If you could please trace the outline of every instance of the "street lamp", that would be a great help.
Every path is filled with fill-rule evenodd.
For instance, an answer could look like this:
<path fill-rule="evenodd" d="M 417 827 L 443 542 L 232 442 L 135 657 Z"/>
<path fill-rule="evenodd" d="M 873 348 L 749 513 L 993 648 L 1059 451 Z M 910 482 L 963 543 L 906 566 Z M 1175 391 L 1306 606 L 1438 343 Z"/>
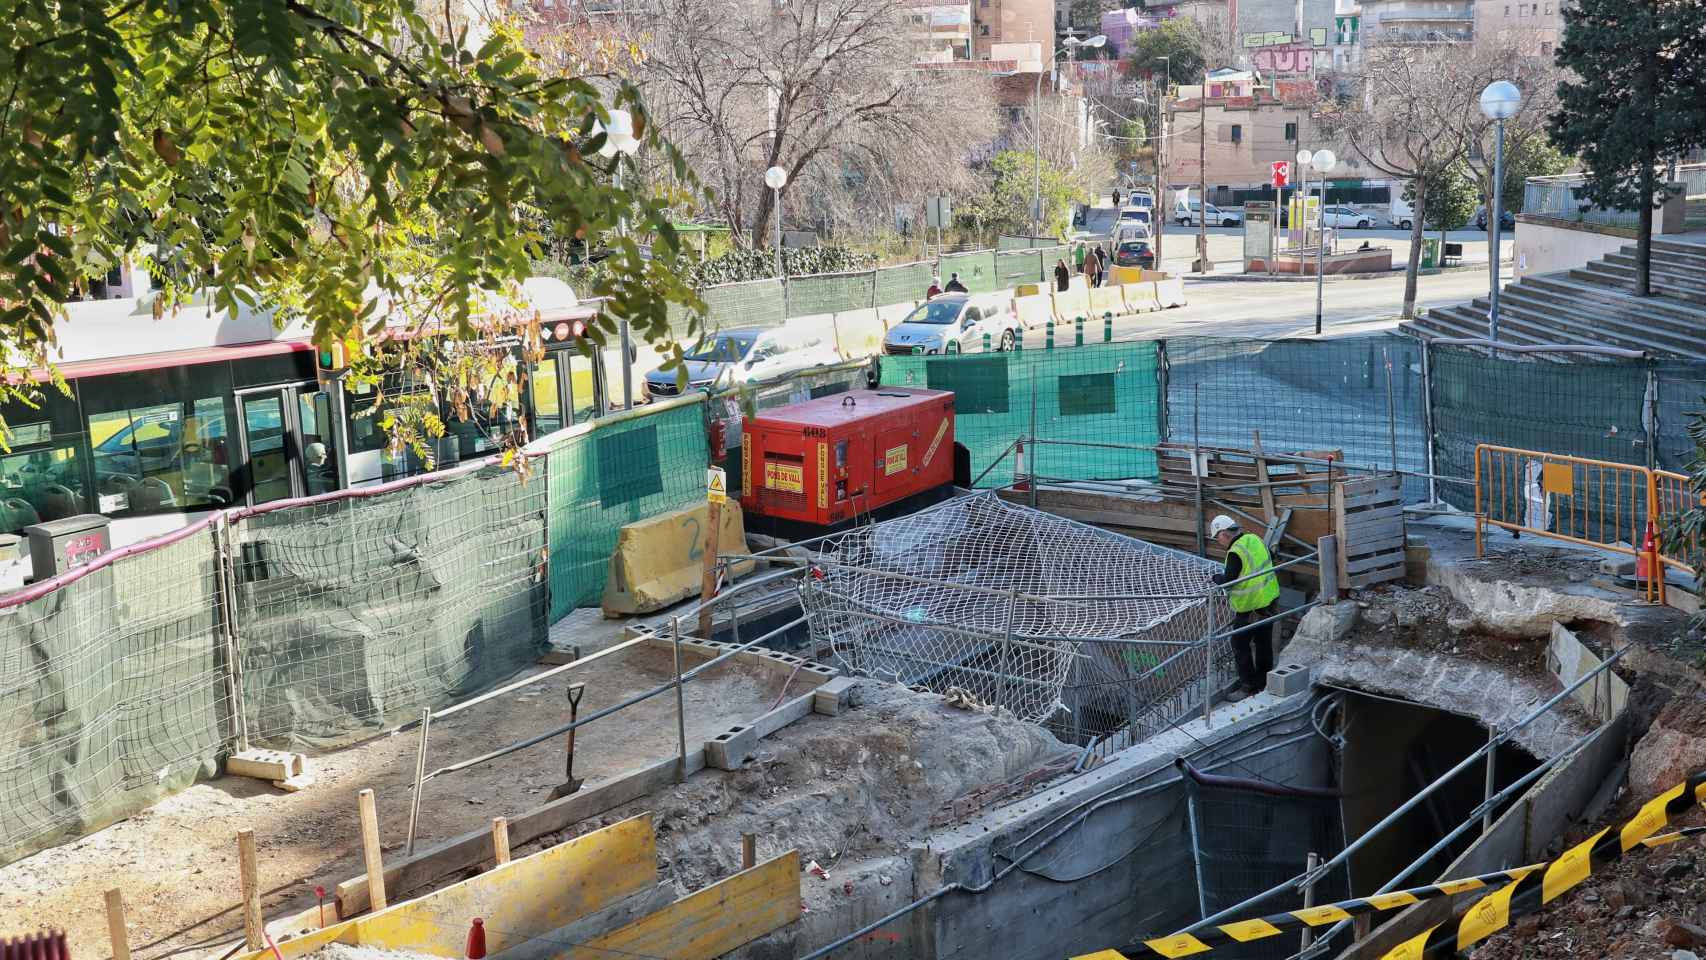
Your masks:
<path fill-rule="evenodd" d="M 1041 135 L 1040 90 L 1044 72 L 1040 63 L 1033 98 L 1035 130 L 1033 217 L 1033 236 L 1039 236 L 1042 207 L 1040 197 L 1041 169 Z M 1063 47 L 1067 50 L 1070 64 L 1072 51 L 1079 47 L 1100 48 L 1106 44 L 1108 38 L 1104 35 L 1099 34 L 1081 41 L 1069 36 L 1063 40 Z M 1058 57 L 1058 50 L 1054 56 Z"/>
<path fill-rule="evenodd" d="M 773 227 L 775 235 L 775 268 L 778 278 L 784 278 L 780 208 L 780 193 L 788 181 L 788 172 L 780 166 L 773 166 L 767 170 L 764 176 L 765 183 L 773 192 L 773 212 L 774 216 Z"/>
<path fill-rule="evenodd" d="M 603 132 L 607 138 L 597 153 L 604 158 L 618 158 L 612 173 L 614 188 L 621 190 L 621 164 L 619 156 L 631 157 L 639 149 L 639 141 L 634 137 L 632 115 L 628 110 L 614 109 L 609 112 L 609 125 L 595 123 L 594 132 Z M 631 408 L 633 402 L 632 383 L 632 354 L 630 322 L 624 317 L 619 323 L 622 369 L 623 409 Z M 625 217 L 619 216 L 617 226 L 618 237 L 625 235 Z"/>
<path fill-rule="evenodd" d="M 1502 208 L 1504 133 L 1504 121 L 1516 115 L 1521 108 L 1521 91 L 1509 81 L 1500 80 L 1489 84 L 1480 95 L 1480 109 L 1484 115 L 1495 122 L 1496 132 L 1495 160 L 1490 211 L 1491 240 L 1490 247 L 1489 339 L 1497 342 L 1499 335 L 1500 259 L 1499 249 Z"/>
<path fill-rule="evenodd" d="M 1311 166 L 1320 176 L 1320 201 L 1318 217 L 1317 258 L 1317 304 L 1315 324 L 1315 332 L 1318 337 L 1323 331 L 1324 286 L 1324 252 L 1326 244 L 1325 211 L 1325 177 L 1338 160 L 1331 150 L 1323 149 L 1312 153 L 1301 149 L 1297 155 L 1300 172 Z M 1304 219 L 1305 237 L 1307 232 L 1307 189 L 1305 189 L 1305 202 L 1300 214 Z"/>

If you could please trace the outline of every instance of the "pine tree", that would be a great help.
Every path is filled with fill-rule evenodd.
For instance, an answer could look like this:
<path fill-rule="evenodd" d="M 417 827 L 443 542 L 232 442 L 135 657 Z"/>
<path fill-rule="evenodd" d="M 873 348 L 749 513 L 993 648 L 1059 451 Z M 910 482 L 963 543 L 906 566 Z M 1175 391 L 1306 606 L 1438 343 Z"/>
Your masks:
<path fill-rule="evenodd" d="M 1581 157 L 1588 181 L 1578 192 L 1596 205 L 1612 209 L 1638 208 L 1640 212 L 1636 274 L 1636 295 L 1650 296 L 1650 258 L 1654 206 L 1663 200 L 1659 168 L 1669 158 L 1706 143 L 1706 4 L 1698 0 L 1578 0 L 1565 9 L 1565 34 L 1556 54 L 1557 63 L 1574 76 L 1559 84 L 1559 107 L 1548 125 L 1553 141 L 1567 152 Z"/>

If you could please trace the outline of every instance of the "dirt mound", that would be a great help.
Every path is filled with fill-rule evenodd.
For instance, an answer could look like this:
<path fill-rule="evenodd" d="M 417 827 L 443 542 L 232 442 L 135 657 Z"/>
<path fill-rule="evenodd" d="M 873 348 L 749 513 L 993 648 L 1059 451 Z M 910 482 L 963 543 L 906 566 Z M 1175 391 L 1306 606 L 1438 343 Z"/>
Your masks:
<path fill-rule="evenodd" d="M 996 791 L 1009 795 L 1034 786 L 1026 777 L 1052 765 L 1063 770 L 1075 753 L 1039 727 L 1002 716 L 950 708 L 942 697 L 867 680 L 861 683 L 862 704 L 838 717 L 812 715 L 761 741 L 758 755 L 737 772 L 703 771 L 676 787 L 575 826 L 574 835 L 650 810 L 657 828 L 661 871 L 684 891 L 696 890 L 739 870 L 742 833 L 756 833 L 760 860 L 798 847 L 803 865 L 814 860 L 831 871 L 838 861 L 904 855 L 909 843 L 922 839 L 960 801 L 1010 784 L 1020 789 Z M 568 835 L 552 835 L 543 844 L 560 843 Z"/>
<path fill-rule="evenodd" d="M 1706 697 L 1676 697 L 1664 708 L 1631 753 L 1629 775 L 1631 792 L 1640 796 L 1655 795 L 1700 770 L 1706 768 Z"/>

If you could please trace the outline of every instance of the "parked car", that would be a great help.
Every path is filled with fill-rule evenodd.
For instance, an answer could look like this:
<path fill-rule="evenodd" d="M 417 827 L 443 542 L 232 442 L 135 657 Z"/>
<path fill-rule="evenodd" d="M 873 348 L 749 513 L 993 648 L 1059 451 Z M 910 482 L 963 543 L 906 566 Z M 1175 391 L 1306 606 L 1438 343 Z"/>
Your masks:
<path fill-rule="evenodd" d="M 1322 212 L 1325 226 L 1332 228 L 1372 229 L 1374 224 L 1372 216 L 1349 206 L 1343 205 L 1330 205 Z"/>
<path fill-rule="evenodd" d="M 1514 214 L 1509 209 L 1501 209 L 1499 219 L 1501 231 L 1514 230 L 1515 226 Z M 1477 208 L 1475 219 L 1476 229 L 1483 231 L 1487 229 L 1488 214 L 1484 205 Z"/>
<path fill-rule="evenodd" d="M 1118 266 L 1154 269 L 1154 256 L 1153 249 L 1148 239 L 1129 239 L 1120 243 L 1116 248 L 1113 255 L 1114 264 Z"/>
<path fill-rule="evenodd" d="M 1149 206 L 1128 205 L 1121 208 L 1118 221 L 1122 224 L 1135 222 L 1147 224 L 1151 221 L 1152 210 Z"/>
<path fill-rule="evenodd" d="M 1021 325 L 1015 313 L 1002 313 L 996 308 L 976 303 L 969 294 L 950 294 L 937 297 L 919 306 L 900 323 L 889 329 L 884 339 L 884 352 L 890 355 L 935 354 L 982 351 L 983 335 L 989 333 L 993 349 L 1004 352 L 1014 349 Z"/>
<path fill-rule="evenodd" d="M 1146 221 L 1125 221 L 1117 224 L 1109 238 L 1111 248 L 1117 248 L 1123 243 L 1134 240 L 1150 241 L 1154 237 L 1150 224 Z"/>
<path fill-rule="evenodd" d="M 809 367 L 839 363 L 841 359 L 832 341 L 820 332 L 808 328 L 783 326 L 770 328 L 741 328 L 718 332 L 699 349 L 685 355 L 687 389 L 715 389 L 745 382 L 766 380 Z M 682 392 L 676 370 L 659 367 L 646 373 L 645 386 L 649 396 L 675 396 Z"/>
<path fill-rule="evenodd" d="M 1204 217 L 1201 201 L 1190 201 L 1188 206 L 1181 201 L 1175 206 L 1174 219 L 1181 226 L 1197 225 Z M 1223 211 L 1210 203 L 1206 209 L 1206 220 L 1208 224 L 1229 227 L 1242 224 L 1242 217 L 1235 212 Z"/>

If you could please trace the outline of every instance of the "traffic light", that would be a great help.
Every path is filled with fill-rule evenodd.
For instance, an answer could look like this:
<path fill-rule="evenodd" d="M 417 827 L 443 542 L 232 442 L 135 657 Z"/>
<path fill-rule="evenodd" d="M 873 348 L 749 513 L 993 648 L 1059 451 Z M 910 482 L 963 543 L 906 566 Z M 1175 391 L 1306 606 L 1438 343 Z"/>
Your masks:
<path fill-rule="evenodd" d="M 341 380 L 347 369 L 350 357 L 360 353 L 360 344 L 355 341 L 341 339 L 319 346 L 316 351 L 316 377 L 322 388 Z"/>

